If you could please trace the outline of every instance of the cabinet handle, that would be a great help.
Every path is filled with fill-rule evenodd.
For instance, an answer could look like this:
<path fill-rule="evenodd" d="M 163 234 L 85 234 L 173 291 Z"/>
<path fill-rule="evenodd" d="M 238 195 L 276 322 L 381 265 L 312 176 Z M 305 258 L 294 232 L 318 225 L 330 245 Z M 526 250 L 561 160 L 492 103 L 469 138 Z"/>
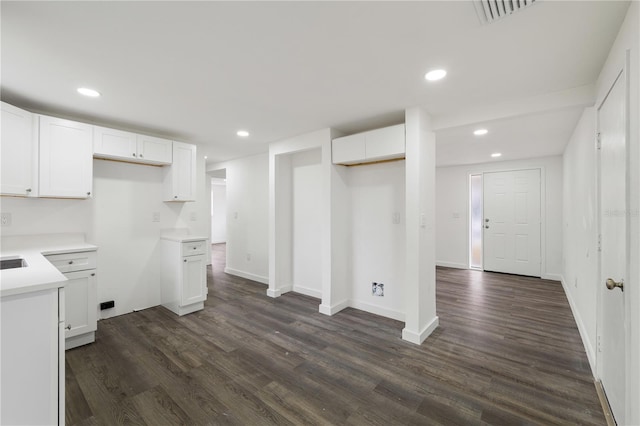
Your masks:
<path fill-rule="evenodd" d="M 187 259 L 182 260 L 186 263 L 187 261 Z"/>
<path fill-rule="evenodd" d="M 27 188 L 26 191 L 28 193 L 32 192 L 32 189 L 31 188 Z"/>
<path fill-rule="evenodd" d="M 91 192 L 87 192 L 87 196 L 90 196 L 91 194 Z"/>
<path fill-rule="evenodd" d="M 67 325 L 67 327 L 64 327 L 68 330 L 71 330 L 71 325 Z"/>
<path fill-rule="evenodd" d="M 91 276 L 95 276 L 96 274 L 95 273 L 91 273 Z"/>
<path fill-rule="evenodd" d="M 70 265 L 74 264 L 73 263 L 73 260 L 71 260 L 67 263 Z"/>
<path fill-rule="evenodd" d="M 136 157 L 136 153 L 131 154 L 134 156 L 132 157 Z"/>
<path fill-rule="evenodd" d="M 142 158 L 143 158 L 143 154 L 139 154 L 139 157 Z"/>
<path fill-rule="evenodd" d="M 175 194 L 174 199 L 177 199 L 179 197 L 176 195 Z"/>
<path fill-rule="evenodd" d="M 197 250 L 197 246 L 196 248 L 194 245 L 193 250 Z"/>

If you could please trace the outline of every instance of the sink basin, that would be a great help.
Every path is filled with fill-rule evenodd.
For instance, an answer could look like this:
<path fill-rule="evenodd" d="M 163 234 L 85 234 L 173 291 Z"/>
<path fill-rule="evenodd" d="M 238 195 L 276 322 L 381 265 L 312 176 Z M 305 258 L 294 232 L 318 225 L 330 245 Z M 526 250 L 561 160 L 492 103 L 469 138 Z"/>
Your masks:
<path fill-rule="evenodd" d="M 0 270 L 8 269 L 21 268 L 28 266 L 25 260 L 21 258 L 14 258 L 12 259 L 4 259 L 0 260 Z"/>

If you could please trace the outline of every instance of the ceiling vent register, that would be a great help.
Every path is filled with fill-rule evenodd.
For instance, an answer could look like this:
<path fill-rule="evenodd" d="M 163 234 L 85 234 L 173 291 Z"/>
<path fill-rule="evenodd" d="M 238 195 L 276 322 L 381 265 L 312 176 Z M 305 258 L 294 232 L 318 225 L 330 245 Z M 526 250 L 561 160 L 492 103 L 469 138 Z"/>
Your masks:
<path fill-rule="evenodd" d="M 479 18 L 482 24 L 488 24 L 508 16 L 518 11 L 528 7 L 536 3 L 537 0 L 475 0 L 474 3 Z"/>

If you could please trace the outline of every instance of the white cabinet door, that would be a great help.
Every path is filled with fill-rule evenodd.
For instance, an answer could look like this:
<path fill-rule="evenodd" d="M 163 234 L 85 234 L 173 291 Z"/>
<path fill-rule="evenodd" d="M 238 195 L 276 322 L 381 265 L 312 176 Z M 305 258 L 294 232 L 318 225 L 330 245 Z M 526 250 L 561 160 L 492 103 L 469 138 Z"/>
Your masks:
<path fill-rule="evenodd" d="M 366 157 L 367 161 L 377 161 L 404 157 L 405 153 L 405 126 L 402 124 L 371 131 L 365 133 L 366 137 Z"/>
<path fill-rule="evenodd" d="M 95 270 L 84 270 L 86 271 L 70 272 L 64 274 L 68 281 L 66 282 L 65 289 L 66 298 L 65 303 L 65 311 L 66 323 L 65 338 L 68 338 L 96 331 L 97 329 L 97 287 L 96 274 Z"/>
<path fill-rule="evenodd" d="M 39 193 L 40 197 L 86 198 L 91 195 L 92 187 L 92 138 L 93 126 L 82 123 L 45 116 L 39 116 L 39 157 L 40 161 L 39 178 Z"/>
<path fill-rule="evenodd" d="M 332 162 L 335 164 L 342 164 L 346 165 L 351 164 L 355 164 L 364 161 L 366 156 L 365 145 L 365 135 L 361 133 L 358 134 L 337 138 L 332 141 Z"/>
<path fill-rule="evenodd" d="M 132 133 L 98 126 L 94 126 L 93 145 L 93 152 L 94 156 L 104 158 L 123 159 L 133 159 L 137 158 L 137 153 L 136 134 Z"/>
<path fill-rule="evenodd" d="M 137 150 L 139 159 L 151 164 L 171 164 L 173 156 L 173 145 L 172 141 L 155 137 L 143 135 L 137 135 Z"/>
<path fill-rule="evenodd" d="M 0 192 L 4 195 L 31 196 L 37 196 L 34 184 L 36 183 L 37 147 L 37 141 L 34 136 L 34 119 L 31 113 L 2 102 L 1 125 L 0 154 L 1 159 L 0 178 L 1 185 Z"/>
<path fill-rule="evenodd" d="M 59 389 L 61 389 L 58 377 L 60 369 L 59 348 L 60 343 L 59 336 L 58 288 L 12 296 L 3 297 L 0 306 L 2 346 L 0 360 L 0 404 L 2 408 L 0 412 L 0 425 L 46 425 L 59 424 Z"/>
<path fill-rule="evenodd" d="M 173 162 L 171 166 L 165 168 L 164 175 L 165 196 L 163 201 L 195 201 L 196 183 L 196 146 L 189 144 L 173 141 Z"/>
<path fill-rule="evenodd" d="M 182 307 L 193 303 L 204 301 L 206 298 L 206 257 L 203 255 L 197 255 L 195 256 L 187 256 L 183 258 L 182 281 L 182 295 L 181 297 Z"/>

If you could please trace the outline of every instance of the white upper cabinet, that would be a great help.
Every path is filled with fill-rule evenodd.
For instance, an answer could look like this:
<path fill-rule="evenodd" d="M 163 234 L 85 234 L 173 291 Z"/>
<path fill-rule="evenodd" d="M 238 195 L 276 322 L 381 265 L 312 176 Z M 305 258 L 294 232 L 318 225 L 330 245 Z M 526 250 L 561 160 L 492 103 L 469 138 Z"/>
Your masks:
<path fill-rule="evenodd" d="M 137 135 L 137 146 L 138 158 L 142 161 L 152 164 L 165 165 L 171 164 L 173 159 L 173 143 L 172 141 L 155 137 L 143 135 Z"/>
<path fill-rule="evenodd" d="M 92 146 L 93 126 L 82 123 L 45 116 L 39 116 L 39 197 L 72 198 L 86 198 L 91 196 L 92 188 Z"/>
<path fill-rule="evenodd" d="M 344 137 L 334 139 L 332 142 L 332 160 L 334 164 L 340 164 L 347 165 L 404 158 L 405 154 L 405 128 L 404 124 L 398 125 L 370 131 Z"/>
<path fill-rule="evenodd" d="M 95 157 L 117 159 L 135 160 L 137 156 L 136 134 L 132 133 L 98 126 L 94 126 L 93 147 L 93 153 Z"/>
<path fill-rule="evenodd" d="M 2 102 L 1 123 L 0 156 L 1 160 L 0 179 L 1 184 L 0 193 L 4 195 L 23 196 L 37 196 L 37 139 L 34 134 L 34 114 Z"/>
<path fill-rule="evenodd" d="M 93 157 L 132 162 L 160 165 L 172 164 L 172 141 L 155 137 L 137 134 L 129 132 L 96 126 L 94 126 Z"/>
<path fill-rule="evenodd" d="M 195 201 L 196 191 L 196 146 L 189 144 L 173 141 L 173 160 L 172 165 L 164 168 L 164 201 Z"/>
<path fill-rule="evenodd" d="M 363 133 L 353 135 L 335 139 L 332 142 L 332 159 L 334 164 L 353 164 L 359 162 L 366 157 L 365 144 L 365 135 Z"/>

